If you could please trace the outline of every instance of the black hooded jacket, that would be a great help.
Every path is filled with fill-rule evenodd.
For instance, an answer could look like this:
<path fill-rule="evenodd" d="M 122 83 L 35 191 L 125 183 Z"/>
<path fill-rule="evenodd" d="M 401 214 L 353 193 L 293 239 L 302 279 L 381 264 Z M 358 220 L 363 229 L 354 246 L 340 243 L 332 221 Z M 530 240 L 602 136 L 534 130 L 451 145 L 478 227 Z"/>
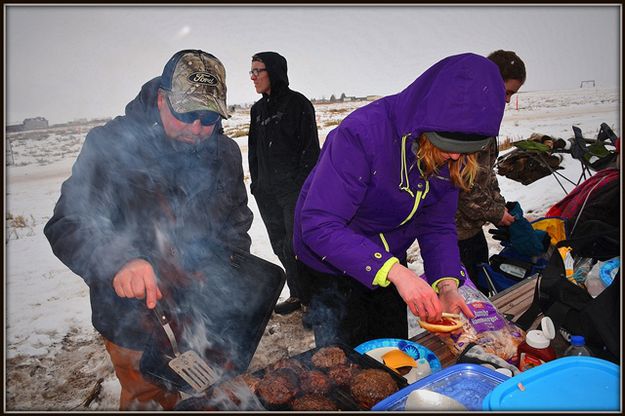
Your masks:
<path fill-rule="evenodd" d="M 231 246 L 249 252 L 251 241 L 248 232 L 254 216 L 247 205 L 247 195 L 243 181 L 242 158 L 238 144 L 221 133 L 221 127 L 217 126 L 213 135 L 196 146 L 168 139 L 163 129 L 157 105 L 157 92 L 160 81 L 158 77 L 145 84 L 136 98 L 126 106 L 126 114 L 90 131 L 68 179 L 63 183 L 53 216 L 43 229 L 55 255 L 75 273 L 84 279 L 90 289 L 93 326 L 107 339 L 126 348 L 142 349 L 155 322 L 153 315 L 146 309 L 145 300 L 122 298 L 116 295 L 112 285 L 113 277 L 130 259 L 141 258 L 148 260 L 156 270 L 159 288 L 166 293 L 177 283 L 171 281 L 170 266 L 174 264 L 188 271 L 194 270 L 215 244 Z"/>
<path fill-rule="evenodd" d="M 252 193 L 259 191 L 280 196 L 298 193 L 305 180 L 317 161 L 320 149 L 314 107 L 304 95 L 288 88 L 287 64 L 285 58 L 275 52 L 263 52 L 255 55 L 265 64 L 271 83 L 271 95 L 263 94 L 262 98 L 252 106 L 248 148 L 249 165 Z"/>

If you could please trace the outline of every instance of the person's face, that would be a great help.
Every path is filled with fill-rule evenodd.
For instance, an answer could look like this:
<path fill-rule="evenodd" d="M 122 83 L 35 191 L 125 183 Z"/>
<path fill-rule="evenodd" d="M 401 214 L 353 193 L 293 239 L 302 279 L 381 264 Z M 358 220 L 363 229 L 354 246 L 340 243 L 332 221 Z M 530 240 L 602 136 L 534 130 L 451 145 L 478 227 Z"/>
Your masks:
<path fill-rule="evenodd" d="M 512 96 L 513 95 L 518 92 L 518 91 L 522 85 L 523 85 L 521 81 L 514 79 L 510 79 L 504 82 L 506 83 L 504 84 L 506 92 L 506 103 L 509 103 Z"/>
<path fill-rule="evenodd" d="M 202 125 L 199 119 L 197 119 L 191 123 L 185 123 L 177 119 L 172 113 L 166 101 L 167 99 L 162 91 L 159 91 L 157 103 L 162 122 L 166 135 L 171 139 L 190 144 L 195 144 L 211 136 L 215 127 L 215 124 L 206 126 Z"/>
<path fill-rule="evenodd" d="M 445 152 L 441 151 L 441 154 L 445 162 L 446 161 L 451 160 L 455 161 L 459 159 L 461 155 L 460 153 L 453 153 Z"/>
<path fill-rule="evenodd" d="M 251 71 L 258 71 L 258 76 L 252 73 L 250 77 L 254 84 L 257 93 L 262 94 L 270 94 L 271 90 L 271 85 L 268 72 L 264 63 L 257 61 L 252 61 Z"/>

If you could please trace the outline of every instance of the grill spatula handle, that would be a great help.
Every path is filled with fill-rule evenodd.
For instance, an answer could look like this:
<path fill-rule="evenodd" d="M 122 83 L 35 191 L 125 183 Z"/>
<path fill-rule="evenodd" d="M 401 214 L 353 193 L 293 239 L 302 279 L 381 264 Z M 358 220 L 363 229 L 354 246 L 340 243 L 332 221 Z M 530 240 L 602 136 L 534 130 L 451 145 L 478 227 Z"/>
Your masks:
<path fill-rule="evenodd" d="M 156 317 L 159 322 L 163 328 L 169 340 L 172 347 L 174 353 L 176 357 L 180 356 L 180 351 L 179 351 L 176 339 L 166 314 L 163 311 L 158 302 L 153 310 Z"/>

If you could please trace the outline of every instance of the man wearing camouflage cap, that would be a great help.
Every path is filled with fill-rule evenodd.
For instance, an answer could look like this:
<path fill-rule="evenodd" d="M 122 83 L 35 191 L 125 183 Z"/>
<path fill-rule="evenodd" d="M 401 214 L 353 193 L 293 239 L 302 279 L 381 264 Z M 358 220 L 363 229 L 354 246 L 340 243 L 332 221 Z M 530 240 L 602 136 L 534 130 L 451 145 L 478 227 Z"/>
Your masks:
<path fill-rule="evenodd" d="M 157 328 L 152 309 L 166 299 L 180 281 L 173 282 L 175 274 L 165 273 L 165 265 L 185 265 L 206 251 L 215 242 L 249 252 L 251 241 L 248 233 L 253 217 L 247 205 L 247 195 L 243 180 L 242 157 L 238 145 L 222 133 L 221 120 L 227 118 L 225 68 L 216 57 L 200 50 L 181 50 L 167 62 L 161 75 L 143 85 L 137 97 L 127 104 L 125 114 L 91 130 L 72 169 L 72 174 L 62 185 L 60 198 L 44 231 L 56 256 L 76 274 L 85 280 L 90 290 L 93 325 L 103 337 L 121 386 L 120 410 L 171 410 L 179 399 L 178 393 L 171 392 L 145 379 L 138 366 L 151 335 Z"/>

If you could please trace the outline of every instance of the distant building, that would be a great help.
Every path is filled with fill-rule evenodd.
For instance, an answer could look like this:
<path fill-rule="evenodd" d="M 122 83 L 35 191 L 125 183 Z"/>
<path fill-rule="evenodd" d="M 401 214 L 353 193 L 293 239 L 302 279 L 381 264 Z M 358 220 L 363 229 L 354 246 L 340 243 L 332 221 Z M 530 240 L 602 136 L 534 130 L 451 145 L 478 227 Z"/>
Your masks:
<path fill-rule="evenodd" d="M 46 129 L 49 127 L 47 119 L 43 117 L 36 117 L 34 118 L 28 118 L 23 121 L 24 130 L 29 130 Z"/>
<path fill-rule="evenodd" d="M 24 130 L 24 125 L 22 124 L 17 124 L 15 125 L 7 125 L 6 128 L 6 133 L 11 133 L 20 132 Z"/>
<path fill-rule="evenodd" d="M 6 132 L 8 133 L 19 132 L 28 130 L 32 130 L 45 129 L 49 128 L 49 124 L 47 120 L 43 117 L 37 117 L 33 118 L 28 118 L 24 120 L 22 124 L 14 125 L 6 125 Z"/>

